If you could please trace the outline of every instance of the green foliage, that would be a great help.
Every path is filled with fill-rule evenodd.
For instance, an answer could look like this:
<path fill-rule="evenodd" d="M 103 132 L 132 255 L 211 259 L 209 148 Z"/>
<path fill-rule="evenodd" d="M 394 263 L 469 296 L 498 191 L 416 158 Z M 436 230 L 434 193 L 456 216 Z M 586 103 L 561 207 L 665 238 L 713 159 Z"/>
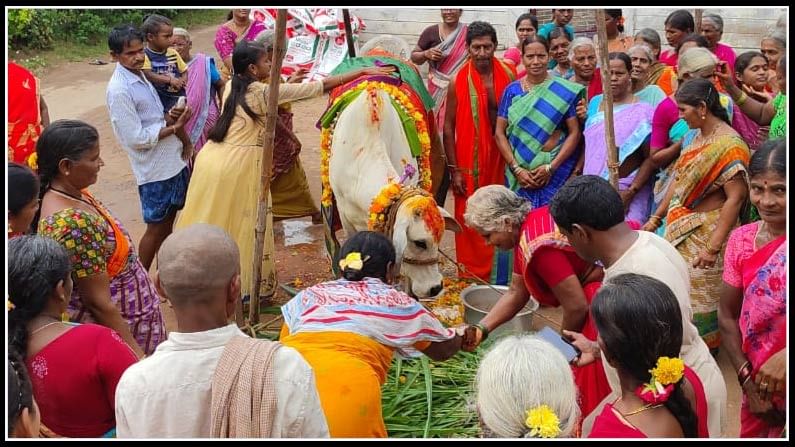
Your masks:
<path fill-rule="evenodd" d="M 184 27 L 194 24 L 196 20 L 203 23 L 209 18 L 219 24 L 223 22 L 224 10 L 157 9 L 153 10 L 136 9 L 8 9 L 8 33 L 10 49 L 50 49 L 58 42 L 70 42 L 87 45 L 97 44 L 105 40 L 111 28 L 128 22 L 140 27 L 145 16 L 152 13 L 164 15 Z M 189 23 L 178 23 L 182 19 Z"/>

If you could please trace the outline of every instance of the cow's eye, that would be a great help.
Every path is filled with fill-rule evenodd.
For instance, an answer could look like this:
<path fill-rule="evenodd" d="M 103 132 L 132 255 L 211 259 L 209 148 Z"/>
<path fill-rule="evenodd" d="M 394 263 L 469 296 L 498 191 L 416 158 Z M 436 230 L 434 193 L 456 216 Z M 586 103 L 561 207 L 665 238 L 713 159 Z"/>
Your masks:
<path fill-rule="evenodd" d="M 424 250 L 427 249 L 427 245 L 425 241 L 424 241 L 418 240 L 420 241 L 413 241 L 413 242 L 415 245 L 417 247 Z"/>

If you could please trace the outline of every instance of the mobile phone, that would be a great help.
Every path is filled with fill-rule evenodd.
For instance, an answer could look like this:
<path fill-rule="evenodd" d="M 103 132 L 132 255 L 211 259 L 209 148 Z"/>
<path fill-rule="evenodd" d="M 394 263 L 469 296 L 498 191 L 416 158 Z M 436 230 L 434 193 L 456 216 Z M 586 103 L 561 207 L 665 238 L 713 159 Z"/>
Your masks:
<path fill-rule="evenodd" d="M 186 97 L 184 96 L 180 96 L 177 101 L 175 106 L 178 110 L 179 109 L 185 108 L 186 104 Z"/>
<path fill-rule="evenodd" d="M 569 363 L 571 363 L 577 359 L 581 354 L 580 350 L 573 345 L 556 331 L 547 326 L 536 333 L 538 337 L 548 342 L 558 349 L 564 356 Z"/>

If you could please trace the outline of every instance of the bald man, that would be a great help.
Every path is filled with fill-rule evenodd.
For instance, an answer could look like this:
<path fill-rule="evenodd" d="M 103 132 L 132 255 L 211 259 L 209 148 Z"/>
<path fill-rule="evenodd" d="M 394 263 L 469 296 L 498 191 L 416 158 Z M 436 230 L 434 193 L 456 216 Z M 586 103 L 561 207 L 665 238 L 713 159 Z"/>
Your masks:
<path fill-rule="evenodd" d="M 248 437 L 289 437 L 316 438 L 329 436 L 326 420 L 320 405 L 313 371 L 297 351 L 274 342 L 251 339 L 233 323 L 229 323 L 240 295 L 240 270 L 239 251 L 233 239 L 219 227 L 203 224 L 195 224 L 171 234 L 160 247 L 155 284 L 160 294 L 171 302 L 177 321 L 177 331 L 169 333 L 167 341 L 161 343 L 152 355 L 127 369 L 119 382 L 116 392 L 116 412 L 117 434 L 118 438 L 167 438 L 226 437 L 229 433 L 219 432 L 219 420 L 233 424 L 251 425 L 242 414 L 228 409 L 238 401 L 251 401 L 252 396 L 262 396 L 264 412 L 252 410 L 272 417 L 262 423 L 266 433 L 245 435 Z M 260 379 L 263 386 L 259 393 L 252 392 L 253 379 L 244 376 L 241 371 Z M 229 422 L 231 413 L 236 418 Z"/>

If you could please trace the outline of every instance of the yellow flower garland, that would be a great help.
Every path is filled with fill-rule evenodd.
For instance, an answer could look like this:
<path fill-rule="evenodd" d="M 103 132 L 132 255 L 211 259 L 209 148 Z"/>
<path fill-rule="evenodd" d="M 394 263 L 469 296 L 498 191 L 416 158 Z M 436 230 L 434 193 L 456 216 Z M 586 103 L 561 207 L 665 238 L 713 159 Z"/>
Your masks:
<path fill-rule="evenodd" d="M 415 125 L 418 131 L 418 137 L 421 148 L 419 159 L 419 185 L 427 191 L 431 191 L 431 168 L 430 159 L 431 143 L 427 121 L 423 112 L 417 109 L 410 99 L 408 95 L 395 86 L 382 82 L 364 81 L 352 88 L 347 94 L 366 89 L 371 92 L 377 89 L 384 91 L 407 111 L 408 115 L 415 119 Z M 321 165 L 320 169 L 322 186 L 321 204 L 326 207 L 332 206 L 332 191 L 329 178 L 329 167 L 330 153 L 334 124 L 321 130 Z M 336 105 L 344 95 L 340 95 L 332 101 L 332 106 Z M 373 216 L 371 211 L 371 221 Z"/>

